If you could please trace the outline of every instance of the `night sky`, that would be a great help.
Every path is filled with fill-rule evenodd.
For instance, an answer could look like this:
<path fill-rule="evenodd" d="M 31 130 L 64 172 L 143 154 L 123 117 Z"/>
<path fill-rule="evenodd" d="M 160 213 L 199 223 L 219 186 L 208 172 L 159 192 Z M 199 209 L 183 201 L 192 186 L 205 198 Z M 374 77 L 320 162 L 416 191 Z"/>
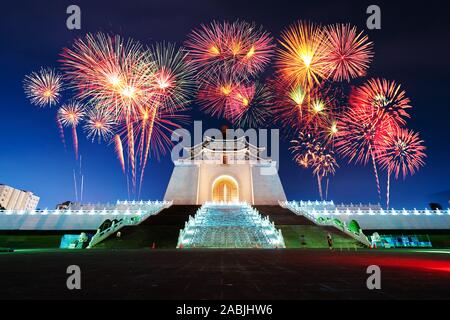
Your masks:
<path fill-rule="evenodd" d="M 240 0 L 214 1 L 176 0 L 110 1 L 10 1 L 2 3 L 0 54 L 1 58 L 0 141 L 0 183 L 31 191 L 41 197 L 40 208 L 53 207 L 62 201 L 74 199 L 72 171 L 75 164 L 70 142 L 70 131 L 65 131 L 69 149 L 64 151 L 55 121 L 56 107 L 40 109 L 28 103 L 23 92 L 22 83 L 24 75 L 45 66 L 58 67 L 58 57 L 63 47 L 70 46 L 74 39 L 87 33 L 100 31 L 134 38 L 146 44 L 164 40 L 181 44 L 191 29 L 214 20 L 232 20 L 239 19 L 256 22 L 277 37 L 282 29 L 300 18 L 324 24 L 349 22 L 360 29 L 365 28 L 367 6 L 374 2 L 356 1 L 250 1 Z M 420 7 L 410 2 L 390 1 L 385 3 L 377 2 L 382 12 L 382 30 L 365 30 L 374 43 L 375 57 L 368 72 L 370 77 L 382 77 L 400 82 L 412 101 L 411 119 L 408 123 L 410 128 L 419 132 L 427 147 L 427 165 L 415 175 L 391 183 L 391 202 L 394 207 L 424 208 L 436 193 L 448 192 L 450 188 L 450 172 L 448 164 L 450 136 L 448 126 L 450 111 L 450 45 L 448 39 L 450 24 L 444 2 L 425 1 Z M 84 202 L 105 202 L 128 198 L 126 185 L 112 146 L 89 142 L 79 130 L 80 144 L 85 180 Z M 348 165 L 345 159 L 340 159 L 340 167 L 330 183 L 330 197 L 337 202 L 377 202 L 376 186 L 370 166 Z M 311 173 L 296 166 L 287 149 L 288 143 L 284 141 L 281 147 L 280 176 L 288 199 L 318 199 L 317 184 Z M 169 155 L 158 162 L 154 159 L 147 167 L 142 199 L 162 199 L 173 167 Z M 66 28 L 66 7 L 72 4 L 80 5 L 82 13 L 82 30 L 72 32 Z M 200 113 L 193 103 L 192 120 L 203 120 L 204 129 L 221 126 L 226 121 L 214 119 Z"/>

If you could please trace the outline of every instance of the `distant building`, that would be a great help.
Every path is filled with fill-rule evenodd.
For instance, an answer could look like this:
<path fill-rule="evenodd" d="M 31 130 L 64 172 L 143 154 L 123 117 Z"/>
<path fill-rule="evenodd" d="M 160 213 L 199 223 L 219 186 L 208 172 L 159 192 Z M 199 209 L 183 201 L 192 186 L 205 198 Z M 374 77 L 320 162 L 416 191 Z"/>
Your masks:
<path fill-rule="evenodd" d="M 429 195 L 427 200 L 430 204 L 430 206 L 433 205 L 439 205 L 443 208 L 450 208 L 450 190 L 446 190 L 441 192 L 440 192 Z"/>
<path fill-rule="evenodd" d="M 34 210 L 37 206 L 40 198 L 32 193 L 32 192 L 16 189 L 12 187 L 2 184 L 0 184 L 0 206 L 8 210 Z"/>
<path fill-rule="evenodd" d="M 70 208 L 73 204 L 73 202 L 69 201 L 65 201 L 65 202 L 58 204 L 56 207 L 57 210 L 66 210 Z"/>

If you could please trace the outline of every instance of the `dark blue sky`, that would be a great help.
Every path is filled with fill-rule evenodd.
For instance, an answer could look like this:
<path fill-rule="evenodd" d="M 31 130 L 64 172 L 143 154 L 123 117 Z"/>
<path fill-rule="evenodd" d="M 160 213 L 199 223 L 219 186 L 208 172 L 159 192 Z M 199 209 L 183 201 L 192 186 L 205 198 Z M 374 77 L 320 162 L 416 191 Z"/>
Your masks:
<path fill-rule="evenodd" d="M 238 0 L 216 1 L 208 0 L 110 1 L 10 1 L 2 4 L 0 63 L 1 67 L 0 132 L 0 182 L 32 191 L 41 197 L 40 207 L 53 207 L 56 203 L 74 198 L 72 174 L 74 162 L 70 147 L 65 151 L 59 138 L 55 120 L 56 109 L 39 109 L 31 106 L 25 98 L 22 87 L 22 76 L 43 66 L 57 66 L 58 55 L 64 46 L 69 46 L 75 37 L 91 32 L 101 31 L 133 38 L 147 44 L 164 40 L 181 43 L 192 28 L 214 19 L 223 20 L 243 19 L 261 24 L 277 38 L 284 27 L 299 19 L 306 19 L 320 23 L 348 22 L 365 29 L 366 9 L 371 2 L 357 1 L 252 1 Z M 434 193 L 450 190 L 450 174 L 448 166 L 450 136 L 448 126 L 450 111 L 450 72 L 448 36 L 450 29 L 445 2 L 427 1 L 420 7 L 409 2 L 391 1 L 385 4 L 378 2 L 382 11 L 382 30 L 366 31 L 375 44 L 375 58 L 369 70 L 369 76 L 377 76 L 395 80 L 402 84 L 414 106 L 409 127 L 420 132 L 428 148 L 427 165 L 415 176 L 394 182 L 391 189 L 392 205 L 396 207 L 425 207 Z M 80 133 L 80 152 L 83 158 L 85 181 L 84 201 L 106 202 L 127 198 L 126 185 L 111 146 L 89 142 Z M 377 195 L 371 168 L 351 165 L 341 159 L 339 169 L 330 184 L 330 195 L 336 202 L 377 202 Z M 282 146 L 280 174 L 288 199 L 317 199 L 317 187 L 310 171 L 302 170 L 293 163 L 285 142 Z M 142 194 L 143 199 L 162 199 L 173 167 L 169 156 L 159 162 L 153 161 L 149 164 Z M 80 5 L 82 12 L 82 31 L 70 31 L 65 28 L 66 7 L 71 4 Z M 204 128 L 219 126 L 225 122 L 211 119 L 197 111 L 194 103 L 193 120 L 204 120 Z"/>

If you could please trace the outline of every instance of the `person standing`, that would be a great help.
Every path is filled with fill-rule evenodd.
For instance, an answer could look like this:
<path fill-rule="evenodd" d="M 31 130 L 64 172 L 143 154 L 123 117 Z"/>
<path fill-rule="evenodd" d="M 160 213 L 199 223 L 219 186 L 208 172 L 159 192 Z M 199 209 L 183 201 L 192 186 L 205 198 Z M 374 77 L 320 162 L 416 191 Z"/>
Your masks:
<path fill-rule="evenodd" d="M 331 250 L 333 249 L 333 241 L 332 237 L 330 233 L 328 233 L 327 236 L 327 240 L 330 251 Z"/>

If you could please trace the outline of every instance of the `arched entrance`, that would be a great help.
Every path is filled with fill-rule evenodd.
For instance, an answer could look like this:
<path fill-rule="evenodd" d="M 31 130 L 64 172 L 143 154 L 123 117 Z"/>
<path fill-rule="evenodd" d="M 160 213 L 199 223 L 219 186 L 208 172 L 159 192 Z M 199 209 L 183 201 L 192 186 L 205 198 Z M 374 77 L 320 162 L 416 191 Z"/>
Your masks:
<path fill-rule="evenodd" d="M 219 177 L 214 180 L 212 187 L 212 200 L 215 202 L 235 202 L 239 201 L 239 189 L 237 181 L 233 177 L 224 175 Z"/>

